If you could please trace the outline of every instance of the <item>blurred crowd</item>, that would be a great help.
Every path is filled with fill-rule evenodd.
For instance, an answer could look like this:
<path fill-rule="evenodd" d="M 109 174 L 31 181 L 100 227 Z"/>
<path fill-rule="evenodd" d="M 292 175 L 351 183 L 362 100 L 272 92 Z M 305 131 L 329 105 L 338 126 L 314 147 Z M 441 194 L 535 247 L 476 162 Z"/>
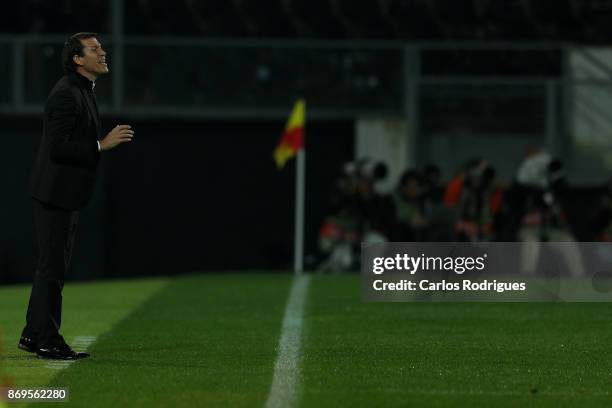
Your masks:
<path fill-rule="evenodd" d="M 508 241 L 531 242 L 575 242 L 576 238 L 568 219 L 568 202 L 572 193 L 561 161 L 540 149 L 531 149 L 520 164 L 513 180 L 509 183 L 498 180 L 494 166 L 484 158 L 473 158 L 463 165 L 450 180 L 444 182 L 440 169 L 434 164 L 404 171 L 392 192 L 381 193 L 377 187 L 387 176 L 388 170 L 384 163 L 366 159 L 345 164 L 335 183 L 329 213 L 320 227 L 318 241 L 320 254 L 318 266 L 320 271 L 354 269 L 358 263 L 361 243 L 418 241 L 423 242 Z M 588 213 L 581 214 L 581 222 L 588 224 L 589 241 L 612 241 L 612 180 L 598 191 L 598 206 Z"/>

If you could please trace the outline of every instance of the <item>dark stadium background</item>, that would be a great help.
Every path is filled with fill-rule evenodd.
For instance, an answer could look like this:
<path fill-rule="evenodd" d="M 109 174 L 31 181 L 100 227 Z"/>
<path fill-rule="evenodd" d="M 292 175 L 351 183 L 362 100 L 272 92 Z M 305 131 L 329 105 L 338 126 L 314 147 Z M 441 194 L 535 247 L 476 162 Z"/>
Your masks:
<path fill-rule="evenodd" d="M 263 268 L 280 269 L 290 264 L 293 232 L 294 173 L 290 168 L 281 173 L 272 165 L 271 152 L 284 126 L 283 121 L 261 120 L 224 121 L 220 120 L 140 120 L 129 121 L 138 132 L 138 141 L 104 160 L 102 176 L 92 203 L 82 214 L 79 232 L 82 239 L 75 254 L 73 270 L 78 278 L 177 273 L 198 270 L 259 269 Z M 32 156 L 41 132 L 40 117 L 3 120 L 3 127 L 15 135 L 2 156 L 5 169 L 1 180 L 6 192 L 3 205 L 2 264 L 3 279 L 10 281 L 26 278 L 33 266 L 34 249 L 30 201 L 26 189 Z M 329 175 L 352 156 L 352 124 L 348 121 L 320 121 L 308 125 L 308 218 L 323 220 L 329 189 Z M 308 230 L 310 249 L 314 249 L 318 223 L 310 222 Z"/>

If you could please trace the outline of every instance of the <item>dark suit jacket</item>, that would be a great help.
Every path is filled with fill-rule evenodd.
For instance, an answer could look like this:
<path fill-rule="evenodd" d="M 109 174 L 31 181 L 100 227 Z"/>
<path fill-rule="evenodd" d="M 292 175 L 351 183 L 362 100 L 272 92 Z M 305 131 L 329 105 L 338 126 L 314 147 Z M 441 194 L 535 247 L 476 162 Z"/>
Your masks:
<path fill-rule="evenodd" d="M 43 136 L 34 166 L 31 182 L 31 196 L 39 201 L 70 210 L 76 210 L 84 206 L 89 200 L 93 192 L 100 155 L 97 143 L 100 137 L 100 121 L 91 81 L 77 73 L 69 73 L 60 79 L 51 91 L 45 106 Z"/>

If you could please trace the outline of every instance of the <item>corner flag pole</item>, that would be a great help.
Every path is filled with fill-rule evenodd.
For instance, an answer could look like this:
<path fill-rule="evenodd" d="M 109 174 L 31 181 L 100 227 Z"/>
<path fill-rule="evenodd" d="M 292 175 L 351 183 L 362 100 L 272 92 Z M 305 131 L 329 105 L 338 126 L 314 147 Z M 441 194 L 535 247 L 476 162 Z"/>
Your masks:
<path fill-rule="evenodd" d="M 303 273 L 304 241 L 304 214 L 305 192 L 305 148 L 303 147 L 297 152 L 296 169 L 296 183 L 295 206 L 295 225 L 294 248 L 294 272 L 297 276 Z"/>
<path fill-rule="evenodd" d="M 296 179 L 294 236 L 294 274 L 299 275 L 303 273 L 304 243 L 305 184 L 305 151 L 304 142 L 306 105 L 304 99 L 298 99 L 293 108 L 280 140 L 273 153 L 273 156 L 278 169 L 282 169 L 288 160 L 296 156 Z"/>

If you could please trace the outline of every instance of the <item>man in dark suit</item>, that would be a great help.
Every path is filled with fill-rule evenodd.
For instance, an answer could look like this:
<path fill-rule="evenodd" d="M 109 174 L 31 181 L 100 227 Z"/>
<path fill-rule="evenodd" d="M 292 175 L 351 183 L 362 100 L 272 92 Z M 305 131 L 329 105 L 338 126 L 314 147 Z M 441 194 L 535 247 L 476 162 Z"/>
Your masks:
<path fill-rule="evenodd" d="M 102 153 L 132 139 L 134 132 L 129 125 L 119 125 L 102 138 L 98 109 L 94 92 L 95 82 L 98 76 L 108 73 L 106 55 L 95 33 L 76 33 L 65 42 L 62 54 L 62 60 L 65 74 L 52 89 L 45 106 L 43 135 L 33 170 L 30 192 L 33 200 L 34 219 L 38 249 L 38 262 L 26 317 L 26 322 L 18 346 L 22 350 L 36 353 L 39 357 L 54 359 L 75 359 L 87 357 L 88 353 L 75 353 L 59 333 L 61 323 L 62 291 L 72 252 L 78 219 L 78 212 L 89 200 L 93 192 L 99 160 Z"/>

